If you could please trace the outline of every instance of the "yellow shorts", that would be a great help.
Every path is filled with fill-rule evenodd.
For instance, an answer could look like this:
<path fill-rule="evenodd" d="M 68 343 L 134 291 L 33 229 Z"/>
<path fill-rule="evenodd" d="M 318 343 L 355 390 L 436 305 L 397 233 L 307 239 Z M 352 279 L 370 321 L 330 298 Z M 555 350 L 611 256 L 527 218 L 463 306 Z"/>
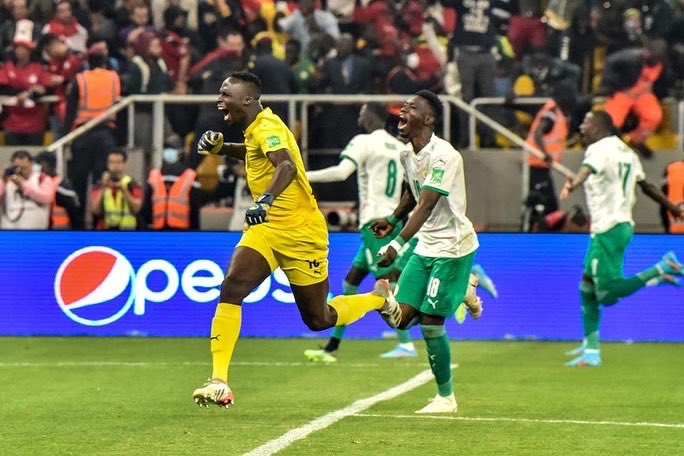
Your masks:
<path fill-rule="evenodd" d="M 244 231 L 238 246 L 249 247 L 259 252 L 267 261 L 272 271 L 279 267 L 283 270 L 291 284 L 302 286 L 310 285 L 324 281 L 328 276 L 328 234 L 327 225 L 324 217 L 320 211 L 316 211 L 310 224 L 290 230 L 279 227 L 273 227 L 268 223 L 251 226 Z"/>

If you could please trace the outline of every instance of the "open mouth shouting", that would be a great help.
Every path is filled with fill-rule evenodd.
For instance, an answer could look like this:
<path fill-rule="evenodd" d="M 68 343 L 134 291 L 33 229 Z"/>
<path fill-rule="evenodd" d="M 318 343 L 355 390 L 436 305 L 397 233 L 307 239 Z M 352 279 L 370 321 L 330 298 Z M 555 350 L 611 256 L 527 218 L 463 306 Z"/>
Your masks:
<path fill-rule="evenodd" d="M 400 134 L 400 135 L 404 136 L 406 134 L 408 126 L 408 121 L 405 113 L 401 112 L 399 115 L 398 130 Z"/>
<path fill-rule="evenodd" d="M 223 118 L 226 122 L 231 123 L 233 119 L 230 111 L 223 103 L 219 102 L 218 104 L 217 102 L 217 109 L 221 112 L 223 113 Z"/>

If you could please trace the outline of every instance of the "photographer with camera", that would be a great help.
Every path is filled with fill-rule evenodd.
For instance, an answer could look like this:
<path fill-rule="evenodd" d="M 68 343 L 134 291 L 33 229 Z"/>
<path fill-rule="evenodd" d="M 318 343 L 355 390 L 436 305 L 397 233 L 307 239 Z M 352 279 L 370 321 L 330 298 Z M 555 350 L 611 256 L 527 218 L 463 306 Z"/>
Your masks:
<path fill-rule="evenodd" d="M 11 164 L 3 170 L 2 177 L 0 181 L 0 199 L 2 207 L 2 213 L 0 217 L 0 229 L 49 229 L 50 206 L 54 200 L 56 188 L 54 182 L 48 176 L 33 169 L 34 162 L 32 157 L 26 150 L 17 150 L 11 157 Z"/>
<path fill-rule="evenodd" d="M 135 230 L 137 226 L 137 215 L 142 207 L 143 197 L 143 189 L 126 173 L 127 153 L 119 148 L 109 152 L 107 156 L 107 170 L 103 173 L 101 183 L 91 192 L 92 212 L 96 219 L 96 228 L 110 230 Z"/>

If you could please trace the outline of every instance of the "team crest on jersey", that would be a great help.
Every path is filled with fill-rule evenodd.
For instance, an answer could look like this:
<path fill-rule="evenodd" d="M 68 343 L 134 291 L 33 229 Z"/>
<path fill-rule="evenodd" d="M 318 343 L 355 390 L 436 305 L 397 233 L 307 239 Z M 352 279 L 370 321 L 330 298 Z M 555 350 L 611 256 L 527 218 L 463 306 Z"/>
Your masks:
<path fill-rule="evenodd" d="M 444 169 L 442 168 L 434 168 L 432 169 L 431 180 L 432 182 L 437 184 L 442 183 L 443 178 L 444 174 Z"/>
<path fill-rule="evenodd" d="M 274 136 L 269 136 L 267 139 L 267 144 L 269 148 L 272 147 L 276 146 L 282 143 L 281 142 L 280 138 L 276 135 L 272 135 Z"/>

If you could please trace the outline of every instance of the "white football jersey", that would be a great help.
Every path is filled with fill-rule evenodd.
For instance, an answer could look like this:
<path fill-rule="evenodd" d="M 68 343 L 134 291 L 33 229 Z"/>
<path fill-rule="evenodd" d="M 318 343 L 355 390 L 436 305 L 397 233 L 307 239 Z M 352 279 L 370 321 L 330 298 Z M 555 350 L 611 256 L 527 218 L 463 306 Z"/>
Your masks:
<path fill-rule="evenodd" d="M 640 161 L 635 152 L 616 136 L 611 136 L 602 139 L 590 145 L 585 152 L 583 165 L 590 167 L 593 172 L 584 183 L 584 188 L 591 219 L 591 233 L 604 233 L 620 223 L 628 222 L 633 225 L 632 210 L 636 200 L 635 191 L 636 183 L 645 179 L 645 174 Z"/>
<path fill-rule="evenodd" d="M 369 134 L 361 134 L 354 137 L 340 154 L 341 159 L 348 159 L 355 163 L 357 170 L 357 175 L 360 205 L 360 225 L 362 226 L 373 220 L 386 217 L 393 213 L 400 200 L 403 177 L 403 170 L 400 164 L 400 154 L 404 144 L 383 129 L 379 129 Z"/>
<path fill-rule="evenodd" d="M 470 254 L 479 247 L 477 236 L 471 222 L 466 216 L 466 198 L 463 159 L 459 152 L 448 142 L 433 134 L 428 144 L 420 152 L 414 153 L 411 143 L 406 145 L 402 154 L 402 165 L 414 197 L 418 202 L 421 190 L 427 188 L 443 195 L 433 209 L 430 215 L 417 234 L 419 240 L 414 252 L 423 256 L 457 258 Z"/>

